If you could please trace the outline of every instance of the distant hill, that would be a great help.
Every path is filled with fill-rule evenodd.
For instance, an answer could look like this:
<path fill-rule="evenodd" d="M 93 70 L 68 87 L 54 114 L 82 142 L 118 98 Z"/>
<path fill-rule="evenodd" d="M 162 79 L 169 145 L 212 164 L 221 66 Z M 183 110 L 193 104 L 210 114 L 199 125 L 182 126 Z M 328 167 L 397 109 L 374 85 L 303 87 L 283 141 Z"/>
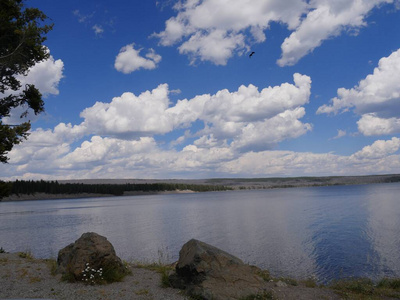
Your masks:
<path fill-rule="evenodd" d="M 300 187 L 320 186 L 343 185 L 368 184 L 381 183 L 400 182 L 400 174 L 389 174 L 387 175 L 350 176 L 306 177 L 284 177 L 262 178 L 222 178 L 200 179 L 93 179 L 71 180 L 60 180 L 59 183 L 73 183 L 96 184 L 154 184 L 158 183 L 177 184 L 200 185 L 212 185 L 225 186 L 234 189 L 264 189 L 277 188 Z"/>

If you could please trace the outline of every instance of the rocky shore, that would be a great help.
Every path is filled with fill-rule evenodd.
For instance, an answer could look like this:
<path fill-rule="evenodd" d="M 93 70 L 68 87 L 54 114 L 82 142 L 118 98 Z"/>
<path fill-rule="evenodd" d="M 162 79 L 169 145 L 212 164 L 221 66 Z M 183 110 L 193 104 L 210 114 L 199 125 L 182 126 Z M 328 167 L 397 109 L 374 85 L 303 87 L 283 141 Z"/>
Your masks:
<path fill-rule="evenodd" d="M 384 280 L 377 284 L 365 279 L 347 281 L 331 286 L 318 286 L 316 282 L 311 280 L 297 281 L 287 278 L 272 278 L 269 272 L 244 263 L 238 258 L 217 248 L 200 241 L 192 239 L 185 244 L 180 251 L 178 262 L 171 265 L 158 263 L 143 264 L 123 262 L 117 257 L 113 247 L 107 239 L 95 233 L 85 233 L 77 240 L 59 251 L 57 260 L 33 258 L 29 253 L 6 253 L 1 247 L 0 252 L 0 299 L 34 298 L 39 299 L 167 299 L 243 300 L 266 299 L 400 299 L 400 280 Z"/>
<path fill-rule="evenodd" d="M 162 275 L 156 270 L 152 270 L 152 266 L 147 267 L 142 264 L 129 263 L 128 267 L 131 272 L 128 276 L 124 277 L 123 281 L 104 285 L 87 285 L 81 282 L 71 283 L 61 280 L 62 274 L 56 274 L 52 275 L 52 269 L 54 266 L 54 260 L 50 260 L 29 258 L 23 258 L 17 253 L 8 254 L 4 253 L 0 255 L 0 299 L 20 299 L 24 298 L 45 299 L 70 300 L 97 300 L 101 299 L 106 300 L 119 299 L 124 300 L 135 299 L 170 300 L 191 299 L 182 290 L 169 287 L 162 287 Z M 310 288 L 301 283 L 297 286 L 290 285 L 283 282 L 266 282 L 266 287 L 274 294 L 267 298 L 247 298 L 251 299 L 302 299 L 306 300 L 319 299 L 343 299 L 333 291 L 325 288 Z"/>

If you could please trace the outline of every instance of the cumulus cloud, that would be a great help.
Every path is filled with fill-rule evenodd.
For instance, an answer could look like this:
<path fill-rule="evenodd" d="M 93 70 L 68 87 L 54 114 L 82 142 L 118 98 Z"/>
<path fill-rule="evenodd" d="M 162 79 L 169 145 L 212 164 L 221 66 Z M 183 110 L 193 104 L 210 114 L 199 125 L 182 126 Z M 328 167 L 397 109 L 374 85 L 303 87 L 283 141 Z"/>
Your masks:
<path fill-rule="evenodd" d="M 244 36 L 241 34 L 232 34 L 228 35 L 225 31 L 219 30 L 213 30 L 212 32 L 205 34 L 198 32 L 191 36 L 189 40 L 183 43 L 179 48 L 179 52 L 182 54 L 188 54 L 191 58 L 191 64 L 195 63 L 197 59 L 204 61 L 210 61 L 217 65 L 226 65 L 227 61 L 233 54 L 233 50 L 244 48 L 245 45 L 244 40 Z"/>
<path fill-rule="evenodd" d="M 254 0 L 250 2 L 242 0 L 221 1 L 217 0 L 188 0 L 178 2 L 174 7 L 178 14 L 166 21 L 164 31 L 152 35 L 159 38 L 161 45 L 168 46 L 180 44 L 178 48 L 181 54 L 188 54 L 193 64 L 196 60 L 210 61 L 218 65 L 225 65 L 228 59 L 237 54 L 239 55 L 255 43 L 262 43 L 267 39 L 265 33 L 272 22 L 284 23 L 292 33 L 282 44 L 282 55 L 278 62 L 279 66 L 294 65 L 300 59 L 322 44 L 324 40 L 334 37 L 349 29 L 357 30 L 366 25 L 365 16 L 374 8 L 383 3 L 393 3 L 393 0 L 358 0 L 338 1 L 316 0 L 309 1 L 301 0 L 291 0 L 287 1 L 275 0 Z"/>
<path fill-rule="evenodd" d="M 137 96 L 132 93 L 125 93 L 119 97 L 114 97 L 110 103 L 96 102 L 93 106 L 84 110 L 80 116 L 85 119 L 81 126 L 87 127 L 90 132 L 96 134 L 116 136 L 136 137 L 167 133 L 174 129 L 174 120 L 166 114 L 169 105 L 168 90 L 168 85 L 162 84 L 151 91 L 147 91 Z"/>
<path fill-rule="evenodd" d="M 80 116 L 85 119 L 80 126 L 85 127 L 87 131 L 93 134 L 111 136 L 122 138 L 134 138 L 167 133 L 179 128 L 190 128 L 193 122 L 200 121 L 204 123 L 204 128 L 196 133 L 199 137 L 211 135 L 221 143 L 227 143 L 228 139 L 236 149 L 254 148 L 261 149 L 269 148 L 283 140 L 297 137 L 311 130 L 311 125 L 299 121 L 304 115 L 306 110 L 301 106 L 309 102 L 311 84 L 311 80 L 308 76 L 295 73 L 294 78 L 294 84 L 285 83 L 279 86 L 265 88 L 260 91 L 254 85 L 242 86 L 236 91 L 222 90 L 213 95 L 206 94 L 197 96 L 191 99 L 178 100 L 175 105 L 170 106 L 168 85 L 163 84 L 152 90 L 143 93 L 138 96 L 131 93 L 125 93 L 120 97 L 116 97 L 109 103 L 98 102 L 91 107 L 84 110 Z"/>
<path fill-rule="evenodd" d="M 226 145 L 213 145 L 213 147 L 202 147 L 191 143 L 179 151 L 161 148 L 153 138 L 147 137 L 132 141 L 97 136 L 93 136 L 74 149 L 70 143 L 57 144 L 53 143 L 28 151 L 33 146 L 26 143 L 19 144 L 11 152 L 10 164 L 3 166 L 1 179 L 9 179 L 22 178 L 26 179 L 51 178 L 152 178 L 206 178 L 213 174 L 224 176 L 291 176 L 356 175 L 396 173 L 400 166 L 400 139 L 394 137 L 389 140 L 379 140 L 348 156 L 337 155 L 330 153 L 318 153 L 268 150 L 257 152 L 251 151 L 243 153 L 238 152 Z M 24 159 L 17 160 L 17 151 Z M 213 143 L 211 136 L 209 141 Z"/>
<path fill-rule="evenodd" d="M 320 175 L 325 176 L 334 174 L 337 175 L 356 175 L 379 174 L 396 173 L 400 165 L 400 155 L 395 153 L 398 148 L 398 142 L 393 142 L 397 145 L 379 152 L 379 147 L 376 147 L 376 143 L 381 144 L 391 143 L 391 141 L 376 141 L 371 147 L 372 152 L 370 157 L 362 156 L 366 152 L 365 148 L 361 151 L 349 156 L 342 156 L 329 153 L 323 153 L 319 154 L 307 152 L 277 151 L 248 152 L 237 158 L 225 163 L 220 166 L 220 171 L 225 173 L 243 176 L 311 176 Z"/>
<path fill-rule="evenodd" d="M 394 137 L 390 140 L 380 140 L 376 141 L 371 145 L 366 146 L 361 150 L 352 155 L 352 157 L 360 160 L 365 159 L 381 159 L 393 154 L 399 150 L 400 146 L 400 139 L 395 137 Z"/>
<path fill-rule="evenodd" d="M 51 56 L 46 60 L 38 63 L 29 69 L 27 76 L 22 76 L 20 75 L 16 77 L 21 83 L 22 87 L 26 84 L 34 84 L 45 97 L 52 95 L 58 95 L 59 93 L 58 86 L 60 81 L 63 77 L 64 62 L 61 59 L 55 60 L 53 56 Z"/>
<path fill-rule="evenodd" d="M 390 3 L 394 1 L 390 0 L 363 0 L 341 1 L 314 0 L 310 2 L 310 10 L 302 22 L 290 36 L 286 38 L 282 45 L 282 56 L 278 61 L 279 66 L 293 65 L 297 63 L 300 59 L 312 51 L 322 43 L 326 39 L 337 36 L 343 31 L 347 29 L 357 29 L 366 25 L 364 18 L 373 8 L 383 3 Z"/>
<path fill-rule="evenodd" d="M 125 93 L 108 103 L 98 102 L 81 112 L 82 123 L 77 125 L 61 123 L 52 130 L 37 129 L 33 131 L 28 141 L 16 146 L 10 153 L 10 165 L 18 166 L 23 174 L 35 174 L 43 169 L 53 169 L 63 176 L 70 170 L 78 170 L 81 178 L 96 176 L 103 172 L 112 172 L 123 169 L 151 168 L 152 176 L 171 170 L 182 172 L 197 170 L 198 174 L 207 174 L 219 164 L 232 159 L 246 151 L 262 151 L 273 148 L 279 142 L 302 135 L 311 129 L 312 125 L 299 121 L 305 114 L 304 105 L 309 101 L 311 85 L 311 80 L 308 76 L 295 73 L 293 77 L 295 83 L 284 83 L 279 86 L 267 87 L 260 90 L 255 85 L 241 86 L 235 91 L 222 90 L 212 95 L 206 94 L 196 96 L 191 99 L 181 99 L 174 104 L 170 101 L 168 85 L 162 84 L 150 91 L 146 91 L 138 95 L 131 93 Z M 167 150 L 160 148 L 154 136 L 165 134 L 178 129 L 185 129 L 185 134 L 169 145 Z M 46 152 L 52 160 L 47 167 L 45 166 Z M 82 141 L 79 147 L 73 148 L 74 143 Z M 183 148 L 180 152 L 173 148 L 178 145 Z"/>
<path fill-rule="evenodd" d="M 358 128 L 360 132 L 367 136 L 376 135 L 387 135 L 400 132 L 400 118 L 393 117 L 391 118 L 381 118 L 376 116 L 376 115 L 372 113 L 370 114 L 366 114 L 362 115 L 361 119 L 357 122 Z"/>
<path fill-rule="evenodd" d="M 400 48 L 387 57 L 380 59 L 378 66 L 374 69 L 373 74 L 368 75 L 365 79 L 361 80 L 358 85 L 351 89 L 341 88 L 337 91 L 338 96 L 332 99 L 330 105 L 324 105 L 318 108 L 317 113 L 335 114 L 352 110 L 357 114 L 362 116 L 358 123 L 359 131 L 365 135 L 391 134 L 400 133 L 400 87 L 398 78 L 400 78 Z"/>
<path fill-rule="evenodd" d="M 131 73 L 142 68 L 144 69 L 151 70 L 157 68 L 158 63 L 161 61 L 162 57 L 155 53 L 154 49 L 149 49 L 145 57 L 139 55 L 142 49 L 137 49 L 139 50 L 134 49 L 134 44 L 129 44 L 129 45 L 122 47 L 119 53 L 116 58 L 114 65 L 115 69 L 125 74 Z"/>

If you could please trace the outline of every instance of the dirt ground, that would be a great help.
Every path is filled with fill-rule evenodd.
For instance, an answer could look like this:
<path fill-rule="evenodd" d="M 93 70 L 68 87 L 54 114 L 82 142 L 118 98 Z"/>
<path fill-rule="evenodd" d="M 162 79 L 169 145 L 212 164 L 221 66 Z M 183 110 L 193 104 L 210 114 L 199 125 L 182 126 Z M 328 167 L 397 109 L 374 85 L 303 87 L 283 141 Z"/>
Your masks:
<path fill-rule="evenodd" d="M 140 268 L 130 265 L 132 274 L 124 278 L 124 281 L 105 285 L 86 285 L 82 283 L 69 283 L 61 281 L 60 275 L 51 275 L 51 268 L 52 262 L 47 260 L 30 258 L 23 258 L 15 253 L 0 253 L 0 299 L 32 298 L 57 299 L 161 299 L 188 299 L 182 291 L 170 288 L 165 288 L 161 287 L 161 275 L 155 271 L 148 270 L 144 268 Z M 293 286 L 280 282 L 266 282 L 265 291 L 268 292 L 268 298 L 277 299 L 342 299 L 330 289 L 322 288 L 308 288 L 301 284 L 297 286 Z"/>

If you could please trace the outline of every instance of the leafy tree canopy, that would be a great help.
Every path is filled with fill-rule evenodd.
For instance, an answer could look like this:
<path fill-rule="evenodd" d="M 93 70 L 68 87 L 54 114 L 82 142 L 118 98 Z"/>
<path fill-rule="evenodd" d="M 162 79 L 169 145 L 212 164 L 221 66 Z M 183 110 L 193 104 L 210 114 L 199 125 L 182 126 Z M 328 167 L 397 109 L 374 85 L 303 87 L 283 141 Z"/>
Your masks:
<path fill-rule="evenodd" d="M 47 25 L 43 23 L 47 20 L 46 14 L 35 8 L 25 8 L 22 0 L 1 0 L 0 3 L 0 163 L 6 163 L 8 159 L 6 155 L 12 149 L 14 145 L 19 143 L 28 136 L 30 127 L 30 122 L 25 122 L 21 124 L 11 125 L 3 124 L 3 118 L 9 116 L 12 109 L 18 107 L 23 107 L 24 111 L 20 117 L 25 117 L 30 107 L 36 115 L 44 111 L 44 104 L 42 96 L 37 88 L 33 85 L 29 84 L 22 86 L 17 76 L 26 76 L 30 67 L 41 61 L 46 60 L 49 56 L 49 50 L 42 44 L 46 39 L 45 35 L 52 29 L 53 25 Z"/>

